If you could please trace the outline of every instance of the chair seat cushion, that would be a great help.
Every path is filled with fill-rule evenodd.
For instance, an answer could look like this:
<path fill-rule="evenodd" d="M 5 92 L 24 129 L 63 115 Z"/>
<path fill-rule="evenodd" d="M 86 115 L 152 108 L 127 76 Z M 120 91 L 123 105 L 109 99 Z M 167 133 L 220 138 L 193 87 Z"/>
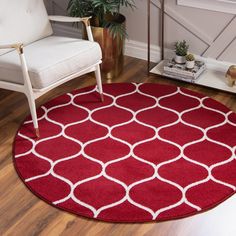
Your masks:
<path fill-rule="evenodd" d="M 96 42 L 92 42 L 85 40 L 56 36 L 50 36 L 30 44 L 24 47 L 24 52 L 32 85 L 34 89 L 40 89 L 45 88 L 54 83 L 64 78 L 89 67 L 97 63 L 102 59 L 102 55 L 100 47 Z M 0 80 L 21 84 L 23 84 L 23 77 L 19 57 L 15 50 L 0 56 Z"/>

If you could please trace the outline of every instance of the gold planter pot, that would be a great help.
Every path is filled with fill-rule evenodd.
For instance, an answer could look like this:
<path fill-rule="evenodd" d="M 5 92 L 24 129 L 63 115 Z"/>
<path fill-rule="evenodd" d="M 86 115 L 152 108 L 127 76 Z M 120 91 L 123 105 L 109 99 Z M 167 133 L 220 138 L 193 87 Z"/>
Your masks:
<path fill-rule="evenodd" d="M 124 52 L 123 54 L 124 46 L 124 40 L 119 37 L 112 37 L 112 36 L 107 28 L 97 27 L 91 26 L 93 35 L 95 41 L 98 42 L 102 50 L 102 55 L 103 55 L 101 67 L 102 73 L 104 77 L 104 78 L 111 79 L 118 77 L 120 73 L 121 73 L 123 69 L 124 59 Z M 125 18 L 123 15 L 119 15 L 119 22 L 122 22 L 122 24 L 125 24 Z M 91 25 L 94 25 L 92 20 Z"/>

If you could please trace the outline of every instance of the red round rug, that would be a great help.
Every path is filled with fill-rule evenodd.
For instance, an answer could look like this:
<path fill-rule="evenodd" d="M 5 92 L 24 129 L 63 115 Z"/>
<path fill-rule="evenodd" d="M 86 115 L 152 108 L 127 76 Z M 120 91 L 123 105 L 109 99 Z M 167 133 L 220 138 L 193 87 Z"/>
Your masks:
<path fill-rule="evenodd" d="M 203 95 L 185 89 L 172 86 L 153 84 L 122 84 L 104 84 L 105 101 L 100 103 L 100 97 L 95 87 L 84 88 L 58 97 L 50 101 L 38 109 L 39 124 L 41 137 L 35 140 L 32 122 L 30 118 L 24 122 L 16 135 L 14 149 L 14 161 L 17 172 L 28 188 L 36 195 L 47 202 L 59 208 L 79 215 L 102 220 L 116 222 L 136 222 L 168 220 L 187 216 L 210 209 L 234 194 L 236 189 L 236 114 L 231 111 L 223 105 Z"/>

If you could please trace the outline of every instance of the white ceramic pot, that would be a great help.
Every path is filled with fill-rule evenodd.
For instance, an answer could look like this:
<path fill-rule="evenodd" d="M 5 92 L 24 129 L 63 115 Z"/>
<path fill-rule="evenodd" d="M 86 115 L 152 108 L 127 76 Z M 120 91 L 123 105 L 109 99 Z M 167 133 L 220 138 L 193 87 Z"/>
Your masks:
<path fill-rule="evenodd" d="M 193 69 L 195 64 L 195 61 L 186 61 L 186 67 L 189 69 Z"/>
<path fill-rule="evenodd" d="M 175 55 L 175 62 L 179 64 L 183 64 L 187 61 L 186 60 L 185 56 L 181 56 Z"/>

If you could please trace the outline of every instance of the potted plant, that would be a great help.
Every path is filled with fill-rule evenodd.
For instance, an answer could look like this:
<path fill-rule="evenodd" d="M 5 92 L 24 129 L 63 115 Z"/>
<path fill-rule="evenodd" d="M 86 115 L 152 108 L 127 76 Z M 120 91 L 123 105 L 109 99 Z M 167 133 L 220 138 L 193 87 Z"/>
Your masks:
<path fill-rule="evenodd" d="M 193 69 L 195 64 L 195 58 L 193 54 L 190 54 L 186 55 L 186 67 L 189 69 Z"/>
<path fill-rule="evenodd" d="M 94 40 L 99 43 L 102 49 L 103 55 L 103 62 L 101 66 L 102 71 L 104 76 L 109 79 L 116 77 L 120 74 L 123 68 L 123 64 L 124 58 L 123 53 L 124 45 L 124 41 L 127 35 L 125 24 L 125 18 L 120 12 L 121 7 L 129 7 L 133 9 L 135 7 L 134 0 L 74 0 L 70 0 L 68 4 L 68 11 L 70 16 L 77 17 L 81 17 L 92 16 L 91 23 Z"/>
<path fill-rule="evenodd" d="M 175 52 L 176 54 L 175 59 L 176 63 L 183 64 L 186 62 L 186 58 L 185 58 L 188 53 L 189 46 L 185 40 L 178 42 L 175 43 Z"/>

